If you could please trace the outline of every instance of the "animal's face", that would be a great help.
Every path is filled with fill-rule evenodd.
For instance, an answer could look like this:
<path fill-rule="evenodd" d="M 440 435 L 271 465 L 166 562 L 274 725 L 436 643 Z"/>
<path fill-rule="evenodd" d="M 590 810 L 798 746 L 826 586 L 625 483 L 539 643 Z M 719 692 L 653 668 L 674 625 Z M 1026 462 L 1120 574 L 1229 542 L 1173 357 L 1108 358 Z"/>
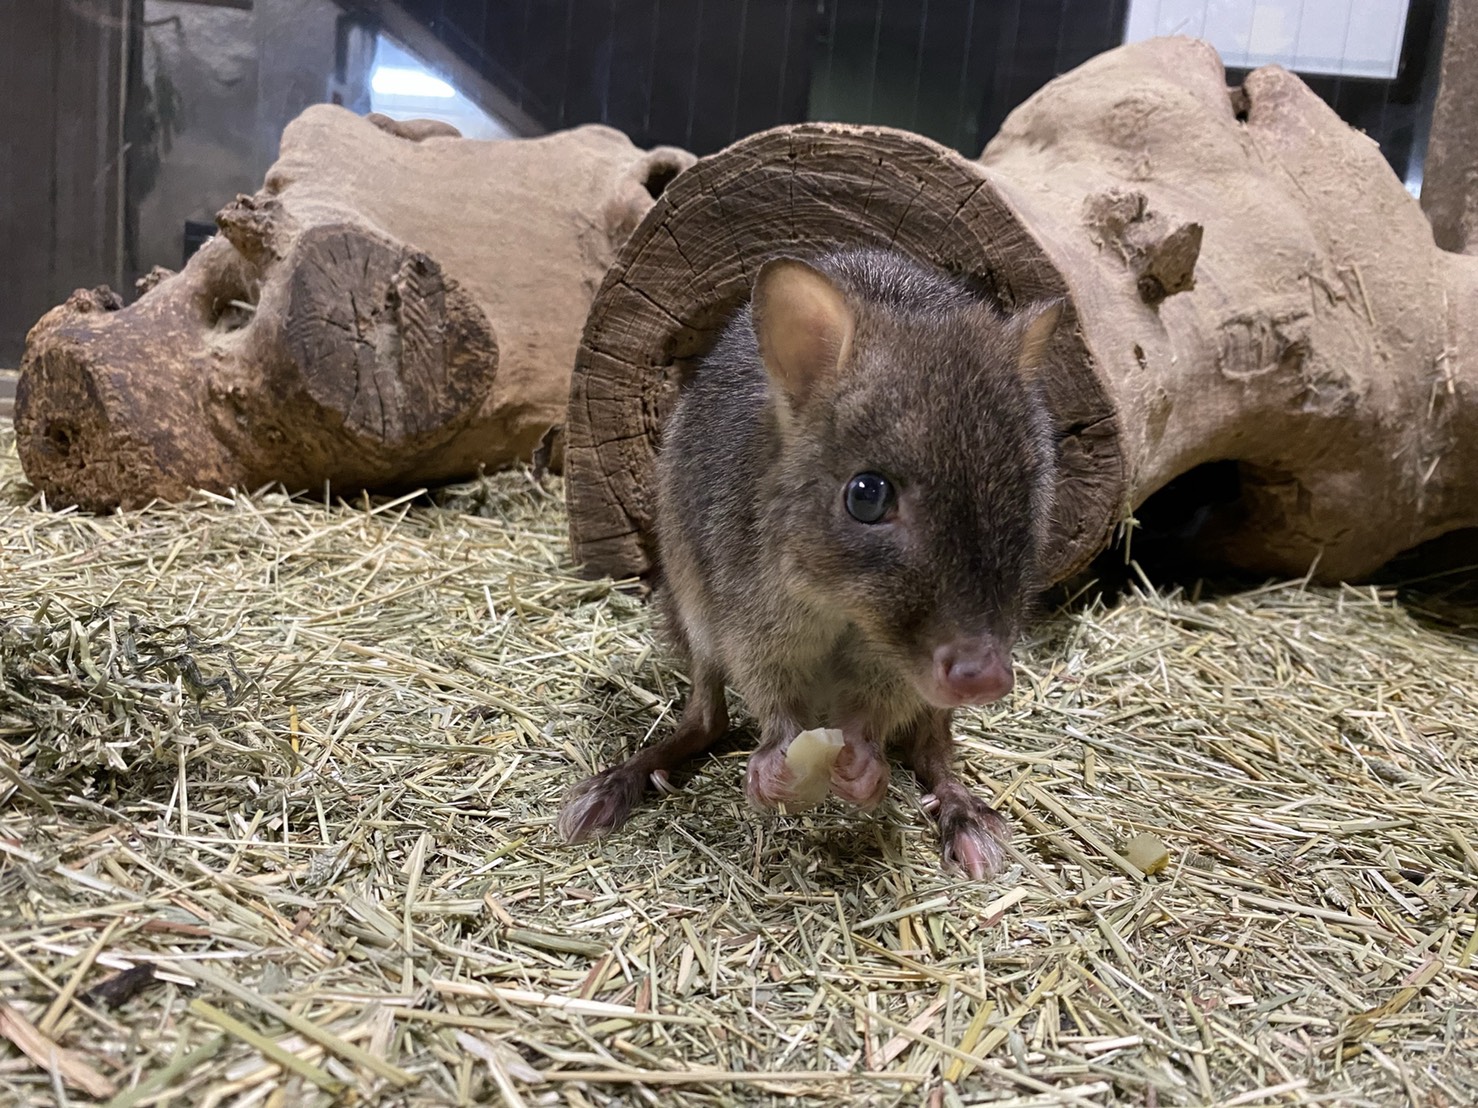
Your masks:
<path fill-rule="evenodd" d="M 924 309 L 852 307 L 853 325 L 837 367 L 787 412 L 779 472 L 785 500 L 777 536 L 789 585 L 854 623 L 877 653 L 893 661 L 926 701 L 944 708 L 996 699 L 1011 688 L 1009 651 L 1018 634 L 1025 600 L 1036 587 L 1040 550 L 1050 515 L 1054 449 L 1046 411 L 1030 380 L 1030 368 L 1056 319 L 1001 321 L 989 308 L 957 295 L 953 302 Z"/>

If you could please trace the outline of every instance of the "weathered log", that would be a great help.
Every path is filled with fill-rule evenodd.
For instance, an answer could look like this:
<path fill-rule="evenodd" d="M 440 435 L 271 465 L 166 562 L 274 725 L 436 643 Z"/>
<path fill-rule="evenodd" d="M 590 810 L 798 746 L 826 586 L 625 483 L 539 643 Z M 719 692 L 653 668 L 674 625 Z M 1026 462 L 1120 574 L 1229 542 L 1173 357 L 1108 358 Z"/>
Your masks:
<path fill-rule="evenodd" d="M 1427 222 L 1370 140 L 1349 128 L 1298 79 L 1277 66 L 1260 69 L 1231 91 L 1214 50 L 1199 41 L 1174 37 L 1119 47 L 1051 83 L 1013 114 L 976 163 L 914 135 L 874 128 L 808 124 L 762 133 L 701 161 L 674 184 L 625 246 L 595 299 L 577 357 L 567 428 L 566 470 L 574 556 L 589 572 L 628 576 L 653 570 L 649 474 L 662 420 L 681 383 L 767 257 L 836 244 L 891 244 L 925 262 L 968 277 L 1006 307 L 1055 293 L 1070 306 L 1049 355 L 1049 399 L 1063 444 L 1051 570 L 1057 580 L 1080 569 L 1151 494 L 1208 462 L 1233 467 L 1238 493 L 1211 512 L 1198 537 L 1200 554 L 1239 568 L 1333 579 L 1365 576 L 1403 549 L 1478 520 L 1478 261 L 1437 251 Z"/>
<path fill-rule="evenodd" d="M 613 129 L 591 126 L 536 139 L 485 142 L 446 135 L 443 128 L 366 121 L 340 108 L 312 107 L 286 129 L 279 159 L 256 196 L 240 197 L 217 216 L 221 234 L 207 242 L 178 275 L 152 274 L 142 297 L 128 308 L 106 290 L 78 293 L 41 320 L 29 336 L 15 408 L 19 452 L 27 476 L 52 502 L 101 509 L 280 482 L 290 488 L 400 488 L 463 476 L 530 457 L 545 431 L 563 419 L 575 344 L 592 295 L 614 252 L 691 155 L 667 147 L 644 153 Z"/>

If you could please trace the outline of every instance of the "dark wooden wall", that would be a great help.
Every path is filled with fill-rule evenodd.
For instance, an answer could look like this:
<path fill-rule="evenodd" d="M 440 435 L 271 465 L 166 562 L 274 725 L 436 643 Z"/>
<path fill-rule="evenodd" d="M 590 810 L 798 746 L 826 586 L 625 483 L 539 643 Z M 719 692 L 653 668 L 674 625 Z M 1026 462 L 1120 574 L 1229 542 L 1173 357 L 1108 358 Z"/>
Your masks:
<path fill-rule="evenodd" d="M 977 155 L 1008 113 L 1049 80 L 1122 41 L 1126 0 L 826 0 L 814 46 L 816 73 L 810 106 L 811 118 L 884 123 L 923 133 L 972 157 Z"/>
<path fill-rule="evenodd" d="M 402 10 L 546 130 L 599 121 L 620 128 L 641 145 L 672 143 L 706 154 L 759 129 L 809 119 L 883 123 L 912 129 L 975 155 L 1006 114 L 1049 78 L 1120 42 L 1127 0 L 599 0 L 392 0 Z M 351 7 L 383 8 L 385 0 L 347 0 Z"/>
<path fill-rule="evenodd" d="M 77 288 L 115 282 L 118 270 L 120 99 L 123 26 L 127 0 L 7 0 L 0 2 L 0 368 L 18 365 L 26 331 L 41 315 Z"/>
<path fill-rule="evenodd" d="M 620 128 L 641 146 L 674 143 L 699 152 L 712 152 L 738 137 L 782 122 L 806 119 L 816 0 L 394 0 L 396 5 L 493 84 L 524 113 L 547 131 L 596 121 Z M 373 10 L 376 2 L 349 4 Z"/>
<path fill-rule="evenodd" d="M 394 5 L 494 86 L 544 130 L 598 121 L 619 127 L 641 144 L 676 143 L 703 155 L 749 133 L 782 123 L 813 119 L 884 123 L 916 130 L 974 157 L 1010 112 L 1049 79 L 1122 42 L 1128 0 L 340 0 L 366 10 Z M 1374 136 L 1402 176 L 1422 156 L 1445 0 L 1412 0 L 1402 72 L 1394 82 L 1311 76 L 1309 84 L 1351 123 Z"/>

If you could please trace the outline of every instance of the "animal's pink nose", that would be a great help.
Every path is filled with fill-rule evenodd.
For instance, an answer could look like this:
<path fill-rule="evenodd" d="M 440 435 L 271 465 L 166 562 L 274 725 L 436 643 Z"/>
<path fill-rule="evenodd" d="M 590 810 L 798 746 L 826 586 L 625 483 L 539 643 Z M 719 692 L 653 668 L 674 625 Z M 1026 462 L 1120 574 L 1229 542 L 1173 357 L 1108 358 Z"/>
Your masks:
<path fill-rule="evenodd" d="M 934 656 L 936 680 L 943 691 L 963 704 L 984 704 L 1000 699 L 1012 690 L 1013 678 L 1009 655 L 992 642 L 976 640 L 959 640 L 937 647 Z"/>

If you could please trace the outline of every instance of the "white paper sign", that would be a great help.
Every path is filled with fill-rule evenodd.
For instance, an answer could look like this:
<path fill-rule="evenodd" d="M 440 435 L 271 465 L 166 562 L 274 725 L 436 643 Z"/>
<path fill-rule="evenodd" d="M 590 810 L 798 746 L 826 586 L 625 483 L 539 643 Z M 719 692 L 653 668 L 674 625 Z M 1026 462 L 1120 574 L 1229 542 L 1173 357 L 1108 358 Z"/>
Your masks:
<path fill-rule="evenodd" d="M 1191 35 L 1213 44 L 1228 67 L 1251 68 L 1274 62 L 1296 72 L 1370 78 L 1393 79 L 1397 73 L 1409 0 L 1130 0 L 1124 41 L 1135 41 L 1162 35 Z"/>

